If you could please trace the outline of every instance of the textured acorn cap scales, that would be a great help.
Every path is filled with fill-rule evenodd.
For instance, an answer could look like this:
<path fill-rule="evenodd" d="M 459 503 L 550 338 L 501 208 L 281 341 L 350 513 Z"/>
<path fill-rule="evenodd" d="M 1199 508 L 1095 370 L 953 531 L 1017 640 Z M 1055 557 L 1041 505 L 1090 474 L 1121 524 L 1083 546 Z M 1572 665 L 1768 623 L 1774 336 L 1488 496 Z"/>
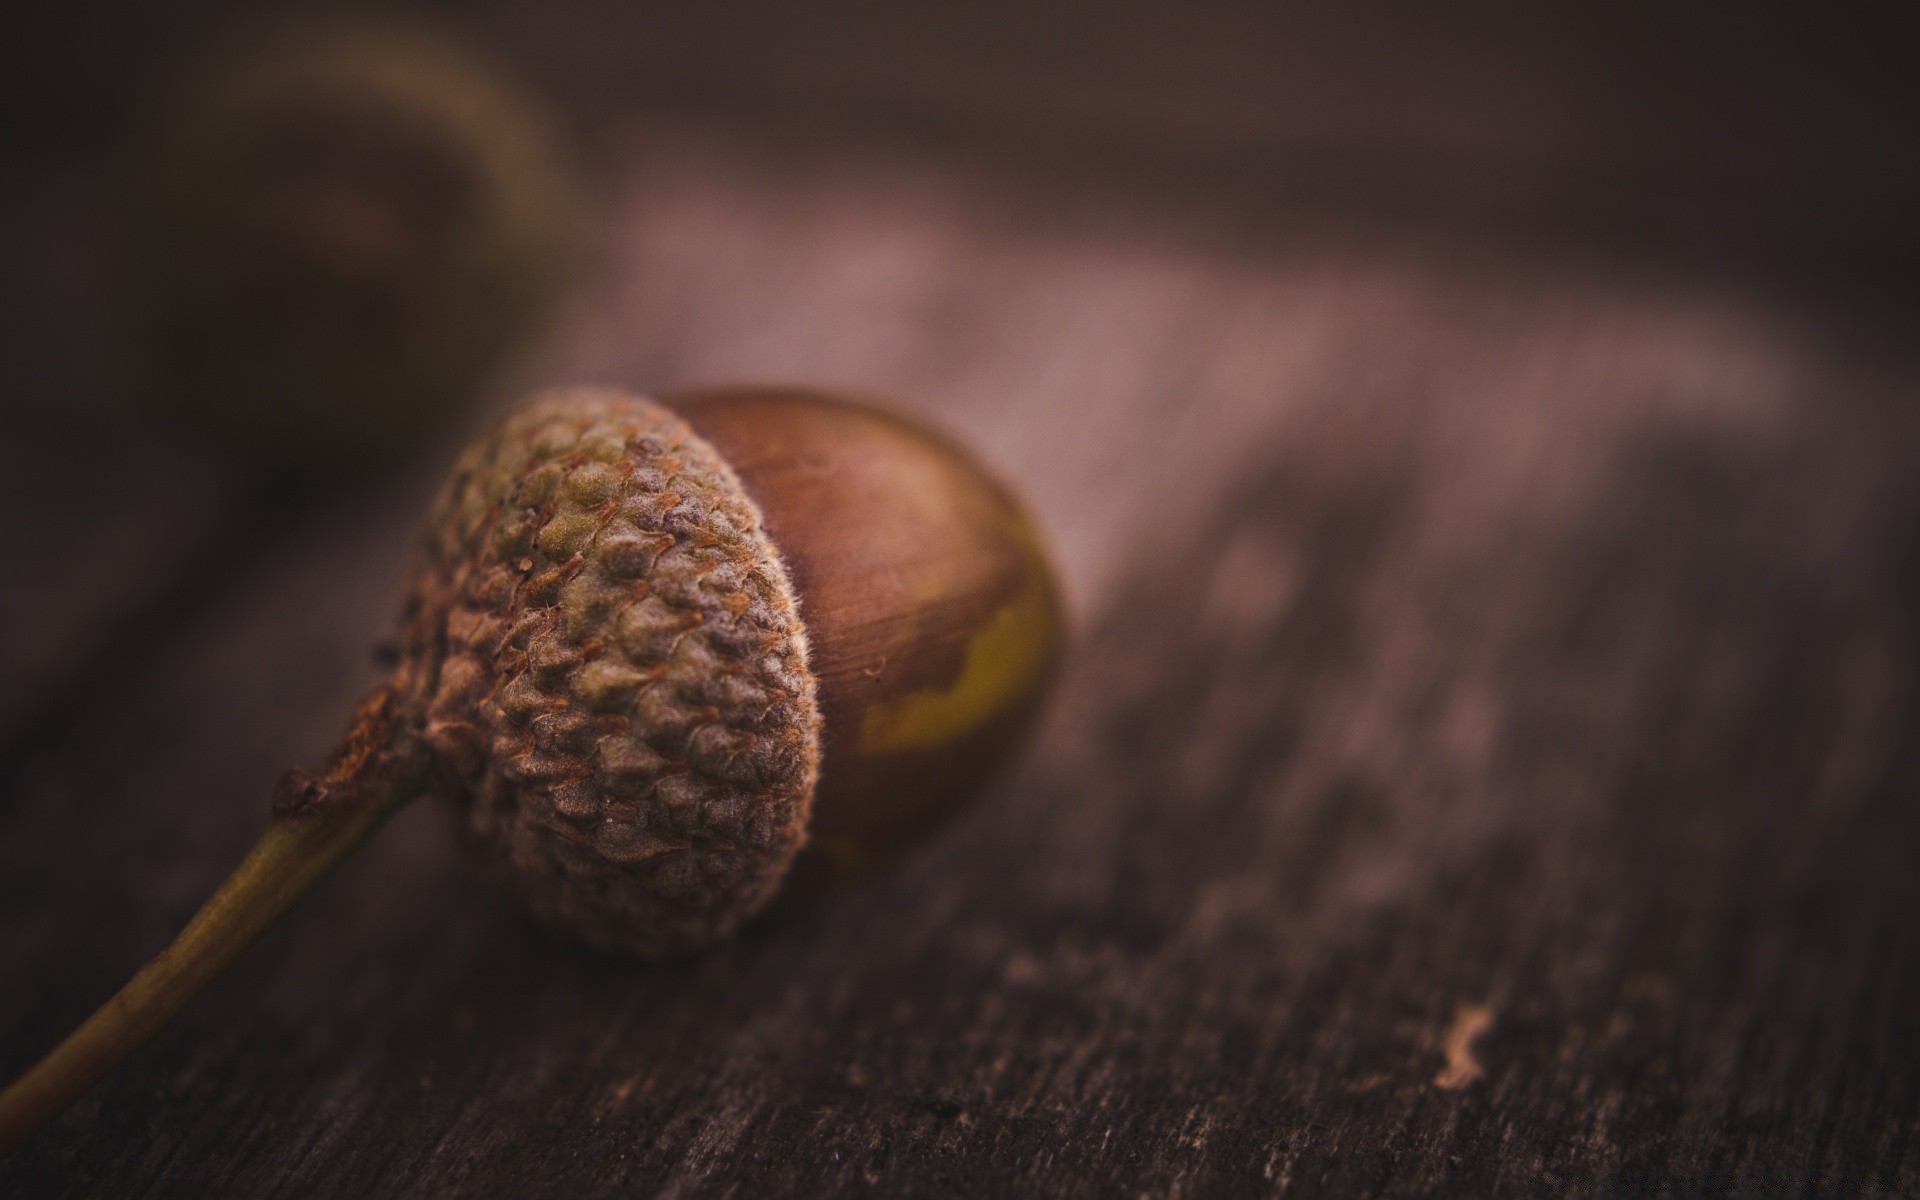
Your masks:
<path fill-rule="evenodd" d="M 795 593 L 755 505 L 723 459 L 680 418 L 652 401 L 617 393 L 581 390 L 548 394 L 516 413 L 465 455 L 430 525 L 428 564 L 412 594 L 407 675 L 421 680 L 426 740 L 440 762 L 438 790 L 453 802 L 478 840 L 502 856 L 534 909 L 603 946 L 650 954 L 698 945 L 723 935 L 770 899 L 804 840 L 820 757 L 820 720 Z"/>

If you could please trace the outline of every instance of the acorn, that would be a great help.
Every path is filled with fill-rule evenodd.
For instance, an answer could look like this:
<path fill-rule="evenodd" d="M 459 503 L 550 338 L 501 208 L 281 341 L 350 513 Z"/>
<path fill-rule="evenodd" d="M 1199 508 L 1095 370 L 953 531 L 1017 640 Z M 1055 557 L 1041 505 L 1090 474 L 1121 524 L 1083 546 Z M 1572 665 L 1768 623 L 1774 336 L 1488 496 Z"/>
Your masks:
<path fill-rule="evenodd" d="M 578 189 L 539 107 L 461 39 L 432 25 L 363 19 L 298 24 L 211 57 L 162 110 L 142 164 L 135 217 L 136 267 L 166 411 L 203 440 L 231 450 L 238 461 L 330 475 L 397 455 L 440 426 L 549 310 L 576 255 L 584 225 Z"/>
<path fill-rule="evenodd" d="M 814 391 L 733 387 L 686 394 L 668 405 L 610 390 L 568 390 L 538 396 L 465 451 L 428 521 L 421 564 L 405 596 L 400 663 L 363 703 L 323 770 L 283 778 L 268 828 L 255 849 L 174 942 L 39 1065 L 0 1095 L 0 1148 L 17 1145 L 155 1031 L 300 894 L 399 805 L 428 792 L 447 801 L 470 841 L 501 867 L 537 915 L 602 947 L 649 956 L 693 950 L 730 934 L 787 888 L 812 889 L 891 860 L 966 803 L 1029 733 L 1064 649 L 1062 608 L 1049 560 L 1022 506 L 959 448 L 905 419 Z"/>

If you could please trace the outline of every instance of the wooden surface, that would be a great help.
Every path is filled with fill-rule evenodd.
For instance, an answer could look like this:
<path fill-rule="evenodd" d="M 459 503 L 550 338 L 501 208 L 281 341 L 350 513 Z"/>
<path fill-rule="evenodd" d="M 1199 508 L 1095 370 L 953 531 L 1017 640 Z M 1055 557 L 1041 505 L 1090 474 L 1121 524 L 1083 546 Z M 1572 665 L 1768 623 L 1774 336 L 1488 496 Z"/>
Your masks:
<path fill-rule="evenodd" d="M 1518 238 L 1484 226 L 1270 202 L 1269 181 L 1182 180 L 1133 159 L 795 125 L 768 111 L 620 104 L 596 92 L 576 101 L 603 202 L 604 250 L 559 329 L 498 394 L 556 380 L 667 389 L 732 379 L 797 379 L 895 397 L 969 441 L 1033 502 L 1064 566 L 1081 636 L 1032 754 L 976 810 L 903 865 L 690 960 L 640 966 L 579 950 L 526 921 L 450 843 L 441 813 L 408 810 L 138 1057 L 0 1171 L 0 1195 L 1166 1195 L 1618 1192 L 1908 1194 L 1920 1189 L 1920 351 L 1911 306 L 1763 256 L 1705 264 L 1550 221 Z M 8 785 L 0 828 L 0 1073 L 23 1068 L 171 935 L 259 832 L 277 773 L 320 756 L 366 685 L 444 452 L 280 524 L 209 601 Z M 7 716 L 21 715 L 88 638 L 232 507 L 216 468 L 184 447 L 65 437 L 0 446 L 11 569 L 0 575 Z M 104 176 L 51 166 L 8 194 L 10 244 L 58 246 L 26 278 L 84 278 Z M 133 369 L 85 356 L 92 300 L 55 298 L 22 375 L 84 415 L 137 397 Z"/>

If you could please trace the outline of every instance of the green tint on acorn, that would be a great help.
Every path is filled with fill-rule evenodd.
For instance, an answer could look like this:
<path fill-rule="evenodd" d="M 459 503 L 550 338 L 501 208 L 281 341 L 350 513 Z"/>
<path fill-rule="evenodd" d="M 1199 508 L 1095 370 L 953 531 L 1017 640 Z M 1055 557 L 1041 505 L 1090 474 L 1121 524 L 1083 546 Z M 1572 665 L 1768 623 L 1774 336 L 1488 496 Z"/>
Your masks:
<path fill-rule="evenodd" d="M 538 108 L 462 42 L 428 27 L 362 21 L 299 26 L 206 63 L 165 109 L 143 164 L 135 246 L 151 345 L 169 410 L 185 425 L 248 459 L 305 472 L 335 472 L 403 453 L 468 400 L 505 353 L 522 343 L 548 310 L 577 254 L 582 226 L 579 196 Z"/>

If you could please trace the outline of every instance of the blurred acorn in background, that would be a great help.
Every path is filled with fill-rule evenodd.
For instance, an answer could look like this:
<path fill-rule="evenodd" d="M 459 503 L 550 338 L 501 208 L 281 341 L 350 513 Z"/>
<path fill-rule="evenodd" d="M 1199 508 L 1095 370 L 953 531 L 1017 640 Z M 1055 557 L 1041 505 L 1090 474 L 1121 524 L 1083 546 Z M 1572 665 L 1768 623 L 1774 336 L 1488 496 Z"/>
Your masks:
<path fill-rule="evenodd" d="M 426 26 L 361 21 L 298 26 L 208 58 L 162 110 L 132 200 L 136 313 L 149 343 L 153 405 L 163 420 L 212 450 L 237 487 L 231 502 L 173 554 L 164 579 L 125 601 L 88 648 L 69 651 L 64 673 L 36 685 L 34 709 L 0 733 L 0 792 L 77 723 L 86 706 L 132 672 L 254 552 L 275 540 L 266 532 L 309 504 L 321 484 L 339 484 L 417 449 L 477 395 L 490 372 L 537 329 L 577 260 L 585 228 L 581 194 L 539 109 L 455 35 Z"/>
<path fill-rule="evenodd" d="M 137 269 L 166 413 L 250 467 L 330 475 L 363 467 L 414 447 L 472 396 L 489 372 L 534 329 L 555 299 L 581 244 L 580 194 L 537 107 L 457 38 L 429 27 L 364 22 L 297 26 L 210 61 L 165 108 L 145 161 L 136 224 Z"/>

